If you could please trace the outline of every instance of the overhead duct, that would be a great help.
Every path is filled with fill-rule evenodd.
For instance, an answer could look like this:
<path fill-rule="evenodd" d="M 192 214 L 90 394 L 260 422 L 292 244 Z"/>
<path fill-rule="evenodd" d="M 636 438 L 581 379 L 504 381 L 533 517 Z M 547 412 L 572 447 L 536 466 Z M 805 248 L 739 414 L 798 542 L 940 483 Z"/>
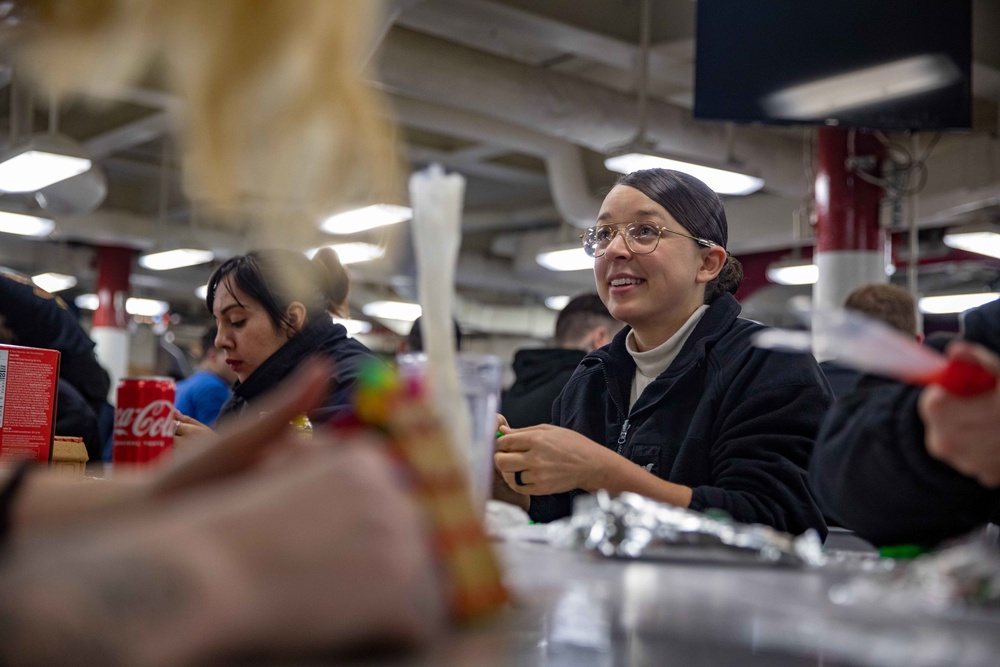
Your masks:
<path fill-rule="evenodd" d="M 635 98 L 568 75 L 532 67 L 396 27 L 385 39 L 380 52 L 378 80 L 391 92 L 468 111 L 521 126 L 536 128 L 547 135 L 603 153 L 635 133 Z M 647 136 L 660 145 L 661 149 L 695 161 L 699 159 L 720 165 L 732 158 L 765 180 L 768 189 L 799 198 L 807 191 L 802 161 L 802 143 L 794 139 L 778 137 L 753 128 L 734 128 L 730 134 L 723 123 L 694 122 L 688 110 L 651 99 L 649 104 Z"/>
<path fill-rule="evenodd" d="M 539 157 L 546 163 L 553 200 L 561 216 L 569 223 L 584 228 L 591 225 L 599 212 L 601 201 L 590 192 L 583 166 L 582 151 L 578 146 L 556 138 L 499 120 L 476 114 L 413 99 L 394 96 L 390 99 L 401 124 L 429 131 L 457 136 L 471 140 L 504 146 L 511 150 Z"/>
<path fill-rule="evenodd" d="M 480 304 L 455 294 L 454 309 L 454 316 L 464 330 L 473 332 L 525 337 L 543 340 L 549 339 L 554 335 L 556 312 L 541 306 L 504 306 Z M 359 284 L 351 289 L 351 302 L 356 305 L 383 299 L 388 295 Z M 395 331 L 405 333 L 413 325 L 382 321 L 386 326 Z"/>

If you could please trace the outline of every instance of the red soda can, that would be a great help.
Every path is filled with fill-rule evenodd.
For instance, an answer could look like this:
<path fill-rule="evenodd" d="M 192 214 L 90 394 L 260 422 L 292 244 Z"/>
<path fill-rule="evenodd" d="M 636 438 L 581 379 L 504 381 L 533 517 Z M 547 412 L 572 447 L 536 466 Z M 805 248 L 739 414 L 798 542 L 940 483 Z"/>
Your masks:
<path fill-rule="evenodd" d="M 174 380 L 164 377 L 122 378 L 118 384 L 113 441 L 113 463 L 146 465 L 172 448 L 174 428 L 174 403 L 176 390 Z"/>

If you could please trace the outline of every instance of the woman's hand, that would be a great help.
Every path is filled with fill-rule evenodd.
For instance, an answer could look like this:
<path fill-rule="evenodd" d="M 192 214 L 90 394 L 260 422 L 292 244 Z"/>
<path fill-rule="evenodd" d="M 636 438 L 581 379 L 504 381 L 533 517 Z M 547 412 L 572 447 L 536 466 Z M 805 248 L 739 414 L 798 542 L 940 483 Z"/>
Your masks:
<path fill-rule="evenodd" d="M 495 457 L 495 464 L 493 470 L 492 493 L 492 498 L 501 501 L 520 507 L 526 511 L 528 511 L 530 504 L 530 498 L 521 491 L 514 492 L 505 479 L 501 471 L 497 466 Z M 509 432 L 510 428 L 506 419 L 502 414 L 496 413 L 496 428 L 498 432 Z M 500 451 L 499 446 L 500 436 L 495 440 L 495 454 Z"/>
<path fill-rule="evenodd" d="M 499 432 L 502 427 L 510 428 L 509 424 L 503 414 L 497 413 L 496 416 L 496 428 Z"/>
<path fill-rule="evenodd" d="M 204 447 L 214 442 L 217 438 L 215 431 L 210 427 L 189 416 L 184 415 L 176 410 L 174 412 L 175 428 L 173 438 L 173 448 L 175 452 L 184 452 L 193 448 Z"/>
<path fill-rule="evenodd" d="M 217 539 L 244 577 L 242 588 L 261 604 L 256 608 L 241 610 L 238 598 L 224 615 L 242 630 L 231 649 L 259 648 L 263 654 L 289 655 L 298 650 L 350 645 L 373 637 L 385 644 L 410 644 L 425 639 L 443 624 L 444 600 L 424 517 L 401 483 L 398 472 L 381 439 L 373 434 L 358 434 L 346 441 L 318 432 L 313 435 L 327 445 L 306 450 L 272 470 L 252 472 L 224 486 L 229 504 L 208 510 L 208 520 L 199 527 Z M 286 432 L 285 438 L 298 439 L 295 433 Z"/>
<path fill-rule="evenodd" d="M 331 374 L 330 364 L 325 359 L 313 358 L 305 363 L 266 397 L 262 404 L 262 417 L 258 419 L 242 419 L 229 422 L 217 433 L 202 425 L 209 433 L 200 432 L 207 446 L 194 446 L 175 453 L 170 463 L 157 470 L 149 486 L 150 495 L 169 493 L 241 473 L 254 466 L 267 456 L 275 455 L 276 450 L 287 450 L 297 440 L 280 437 L 290 430 L 289 423 L 297 416 L 319 405 L 326 395 Z M 182 431 L 191 428 L 186 422 L 181 425 Z"/>
<path fill-rule="evenodd" d="M 564 492 L 578 488 L 592 492 L 606 487 L 605 479 L 619 464 L 628 462 L 607 448 L 569 429 L 550 425 L 542 425 L 513 430 L 504 424 L 499 430 L 505 434 L 497 439 L 496 467 L 511 490 L 523 495 L 540 495 Z"/>
<path fill-rule="evenodd" d="M 925 445 L 930 455 L 988 487 L 1000 487 L 1000 391 L 1000 386 L 986 393 L 970 397 L 961 397 L 951 394 L 940 387 L 931 385 L 923 391 L 918 402 L 918 410 L 925 427 Z M 1000 358 L 981 346 L 966 342 L 956 342 L 949 346 L 947 356 L 973 362 L 1000 376 Z"/>
<path fill-rule="evenodd" d="M 445 620 L 444 593 L 420 508 L 400 484 L 400 478 L 380 439 L 368 433 L 351 437 L 348 443 L 317 432 L 322 446 L 306 449 L 268 469 L 257 468 L 179 493 L 79 530 L 49 534 L 46 541 L 8 550 L 0 583 L 0 627 L 6 664 L 118 664 L 185 665 L 267 658 L 294 659 L 364 646 L 384 647 L 425 642 L 441 629 Z M 287 428 L 276 436 L 293 448 L 299 437 Z"/>

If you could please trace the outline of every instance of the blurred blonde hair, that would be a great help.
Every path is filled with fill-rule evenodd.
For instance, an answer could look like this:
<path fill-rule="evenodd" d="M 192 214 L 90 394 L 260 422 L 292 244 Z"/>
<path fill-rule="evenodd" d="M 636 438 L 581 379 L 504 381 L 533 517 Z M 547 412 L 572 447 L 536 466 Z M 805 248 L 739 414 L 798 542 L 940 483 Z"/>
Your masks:
<path fill-rule="evenodd" d="M 381 14 L 381 3 L 369 0 L 22 0 L 20 24 L 14 31 L 17 60 L 47 89 L 61 95 L 132 83 L 151 72 L 162 73 L 171 91 L 181 99 L 180 120 L 185 192 L 214 211 L 248 213 L 247 203 L 270 216 L 276 209 L 327 215 L 348 202 L 394 198 L 398 187 L 395 139 L 380 94 L 362 81 L 361 73 Z"/>

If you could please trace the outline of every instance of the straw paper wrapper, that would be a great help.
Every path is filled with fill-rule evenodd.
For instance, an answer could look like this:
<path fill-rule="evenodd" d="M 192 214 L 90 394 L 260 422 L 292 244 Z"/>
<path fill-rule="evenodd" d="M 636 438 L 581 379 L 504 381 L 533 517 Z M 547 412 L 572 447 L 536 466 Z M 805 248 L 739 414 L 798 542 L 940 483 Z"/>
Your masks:
<path fill-rule="evenodd" d="M 409 184 L 411 204 L 414 210 L 412 226 L 417 267 L 419 296 L 422 309 L 421 330 L 427 357 L 426 378 L 431 390 L 435 406 L 463 460 L 470 456 L 471 426 L 458 378 L 452 315 L 454 276 L 461 236 L 461 214 L 466 179 L 457 174 L 445 174 L 441 165 L 433 164 L 428 169 L 412 174 Z"/>

